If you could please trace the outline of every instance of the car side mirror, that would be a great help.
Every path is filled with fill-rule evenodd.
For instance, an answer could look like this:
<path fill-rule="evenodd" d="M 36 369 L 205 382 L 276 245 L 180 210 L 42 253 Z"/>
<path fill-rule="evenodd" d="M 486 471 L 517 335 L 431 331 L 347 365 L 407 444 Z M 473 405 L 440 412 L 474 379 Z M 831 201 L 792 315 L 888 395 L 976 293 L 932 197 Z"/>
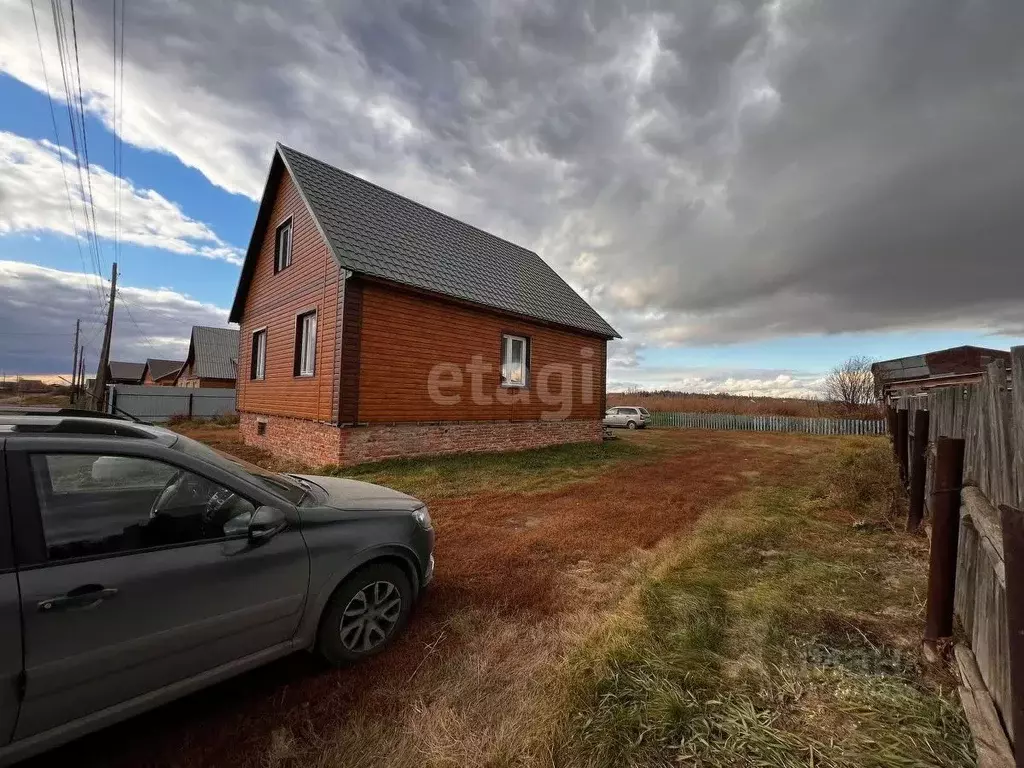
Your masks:
<path fill-rule="evenodd" d="M 287 525 L 287 519 L 283 511 L 275 507 L 265 506 L 260 506 L 253 515 L 248 527 L 248 533 L 250 541 L 259 542 L 267 540 L 282 530 Z"/>

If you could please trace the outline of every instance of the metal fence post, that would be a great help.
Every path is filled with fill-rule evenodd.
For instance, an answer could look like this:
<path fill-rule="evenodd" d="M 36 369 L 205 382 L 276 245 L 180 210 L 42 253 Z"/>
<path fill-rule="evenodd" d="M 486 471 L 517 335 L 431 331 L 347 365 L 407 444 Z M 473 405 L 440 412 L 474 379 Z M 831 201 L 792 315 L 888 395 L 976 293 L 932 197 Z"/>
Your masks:
<path fill-rule="evenodd" d="M 915 532 L 923 519 L 925 499 L 926 462 L 929 439 L 929 412 L 919 408 L 914 415 L 914 431 L 912 449 L 910 479 L 910 495 L 909 510 L 906 528 L 908 532 Z"/>
<path fill-rule="evenodd" d="M 933 513 L 926 616 L 925 641 L 930 642 L 952 635 L 962 481 L 965 440 L 942 437 L 937 440 L 937 452 L 935 470 L 935 488 L 932 494 L 931 508 Z"/>
<path fill-rule="evenodd" d="M 191 391 L 188 395 L 188 403 L 187 414 L 189 419 L 191 419 L 193 415 L 193 394 Z"/>
<path fill-rule="evenodd" d="M 1010 712 L 1005 715 L 1012 724 L 1016 740 L 1015 761 L 1017 768 L 1024 768 L 1024 512 L 1002 504 L 1000 510 L 1006 583 L 1005 590 L 1009 655 L 1010 699 Z"/>

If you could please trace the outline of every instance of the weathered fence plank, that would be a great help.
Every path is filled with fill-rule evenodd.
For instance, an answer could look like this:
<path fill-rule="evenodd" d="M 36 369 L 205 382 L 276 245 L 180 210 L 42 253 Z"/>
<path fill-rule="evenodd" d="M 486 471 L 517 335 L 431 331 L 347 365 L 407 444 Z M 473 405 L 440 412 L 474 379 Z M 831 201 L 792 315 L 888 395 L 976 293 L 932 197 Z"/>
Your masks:
<path fill-rule="evenodd" d="M 965 487 L 962 493 L 960 548 L 957 566 L 955 609 L 974 653 L 984 682 L 999 710 L 1006 716 L 1010 704 L 1009 651 L 1006 627 L 1006 578 L 1003 549 L 1003 539 L 999 515 L 977 487 Z"/>
<path fill-rule="evenodd" d="M 1003 553 L 1006 572 L 1005 595 L 1006 611 L 1004 635 L 1008 645 L 1008 659 L 1009 699 L 1008 706 L 1002 710 L 1011 733 L 1024 733 L 1024 512 L 1003 503 L 1000 507 L 1001 532 L 1003 539 Z M 1024 766 L 1024 749 L 1018 749 L 1016 762 L 1018 766 Z"/>
<path fill-rule="evenodd" d="M 1011 618 L 1024 626 L 1024 606 L 1009 606 L 1008 583 L 1013 577 L 1015 587 L 1022 576 L 1012 577 L 1008 571 L 1012 560 L 1024 573 L 1024 530 L 1017 531 L 1020 541 L 1007 541 L 1005 529 L 1009 507 L 1021 507 L 1024 478 L 1024 347 L 1013 348 L 1009 372 L 1001 360 L 989 364 L 980 383 L 934 391 L 928 396 L 933 438 L 943 435 L 962 436 L 966 441 L 963 496 L 956 577 L 955 611 L 965 631 L 985 685 L 1001 715 L 1011 739 L 1024 728 L 1022 702 L 1024 683 L 1024 641 L 1011 634 Z M 1019 749 L 1018 763 L 1023 765 L 1024 749 Z M 995 508 L 1003 504 L 1003 519 Z"/>
<path fill-rule="evenodd" d="M 1024 346 L 1012 348 L 1011 353 L 1011 369 L 1012 383 L 1010 417 L 1012 422 L 1010 436 L 1013 445 L 1012 456 L 1012 474 L 1014 485 L 1015 504 L 1008 502 L 1020 509 L 1024 509 Z"/>

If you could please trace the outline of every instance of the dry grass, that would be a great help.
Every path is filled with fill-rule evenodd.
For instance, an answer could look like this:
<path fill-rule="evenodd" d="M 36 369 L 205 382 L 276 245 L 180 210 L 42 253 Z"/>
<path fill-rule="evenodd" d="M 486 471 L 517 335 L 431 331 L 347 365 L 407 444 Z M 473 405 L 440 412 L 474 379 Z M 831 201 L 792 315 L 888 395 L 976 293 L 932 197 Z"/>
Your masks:
<path fill-rule="evenodd" d="M 631 405 L 644 407 L 651 411 L 764 415 L 799 417 L 858 418 L 875 419 L 885 416 L 878 406 L 866 406 L 850 409 L 838 403 L 809 399 L 737 396 L 739 395 L 641 391 L 636 392 L 608 394 L 608 406 Z"/>
<path fill-rule="evenodd" d="M 654 576 L 572 663 L 577 687 L 569 723 L 558 739 L 555 764 L 567 766 L 756 765 L 789 766 L 960 766 L 972 764 L 975 757 L 966 724 L 946 672 L 921 667 L 919 644 L 926 555 L 922 540 L 888 530 L 893 468 L 883 441 L 841 441 L 812 467 L 811 480 L 829 486 L 839 465 L 842 485 L 837 496 L 818 494 L 816 482 L 759 487 L 746 493 L 717 516 L 703 518 L 673 564 Z M 880 524 L 876 527 L 850 524 L 855 514 Z M 881 467 L 884 483 L 871 475 Z"/>
<path fill-rule="evenodd" d="M 384 479 L 422 495 L 430 503 L 438 532 L 437 578 L 404 637 L 385 653 L 353 669 L 327 672 L 299 656 L 227 683 L 77 745 L 75 761 L 88 754 L 96 765 L 251 766 L 341 768 L 359 765 L 415 766 L 644 765 L 808 765 L 811 745 L 816 765 L 854 765 L 872 743 L 895 764 L 951 764 L 946 757 L 963 753 L 962 723 L 956 710 L 916 668 L 923 548 L 918 539 L 854 528 L 850 520 L 878 515 L 874 491 L 850 489 L 843 498 L 862 500 L 849 508 L 825 491 L 836 465 L 851 482 L 862 476 L 831 457 L 876 450 L 884 441 L 783 435 L 657 430 L 629 435 L 590 453 L 566 451 L 386 463 L 360 468 L 361 477 Z M 229 443 L 232 429 L 205 426 L 203 433 Z"/>
<path fill-rule="evenodd" d="M 0 395 L 0 405 L 29 406 L 54 406 L 67 407 L 69 404 L 69 399 L 67 394 L 58 392 L 48 392 L 46 393 L 25 393 L 21 394 L 7 393 Z"/>

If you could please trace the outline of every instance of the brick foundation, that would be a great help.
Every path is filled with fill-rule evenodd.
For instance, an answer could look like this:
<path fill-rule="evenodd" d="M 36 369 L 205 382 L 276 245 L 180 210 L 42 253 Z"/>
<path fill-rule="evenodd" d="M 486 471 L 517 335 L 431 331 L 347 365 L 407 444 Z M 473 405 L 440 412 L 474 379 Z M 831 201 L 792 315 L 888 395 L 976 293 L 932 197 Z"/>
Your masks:
<path fill-rule="evenodd" d="M 341 428 L 308 420 L 241 413 L 240 430 L 243 441 L 279 456 L 298 460 L 311 465 L 335 464 L 350 465 L 389 458 L 472 452 L 491 452 L 521 450 L 568 443 L 600 441 L 603 435 L 602 423 L 598 420 L 457 422 L 426 424 L 388 424 Z M 265 435 L 257 435 L 257 419 L 266 421 Z"/>
<path fill-rule="evenodd" d="M 278 416 L 266 416 L 242 412 L 240 416 L 239 430 L 244 443 L 264 449 L 278 457 L 292 459 L 314 466 L 338 463 L 341 443 L 340 430 L 335 426 L 310 420 Z M 258 424 L 261 420 L 267 422 L 264 435 L 258 435 Z"/>

